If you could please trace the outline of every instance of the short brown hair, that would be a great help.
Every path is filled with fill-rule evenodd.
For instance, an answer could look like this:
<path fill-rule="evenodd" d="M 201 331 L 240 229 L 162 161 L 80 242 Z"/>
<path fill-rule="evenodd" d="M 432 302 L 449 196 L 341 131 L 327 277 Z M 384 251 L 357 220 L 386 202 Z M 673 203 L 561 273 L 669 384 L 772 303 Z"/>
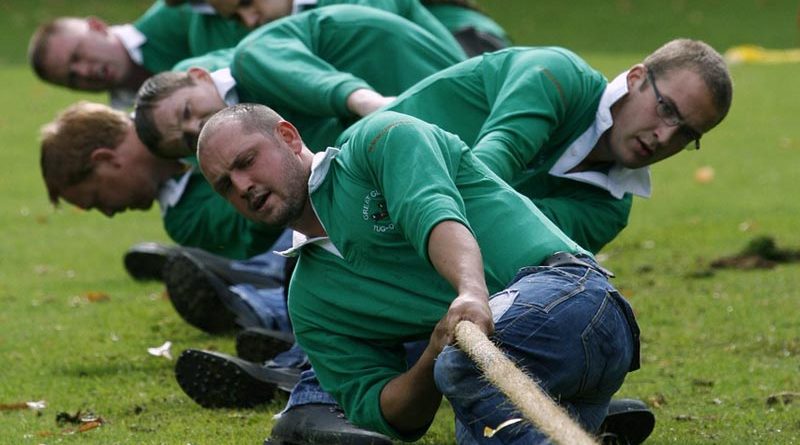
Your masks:
<path fill-rule="evenodd" d="M 716 108 L 720 115 L 720 121 L 727 115 L 732 101 L 732 82 L 729 71 L 723 57 L 711 46 L 701 41 L 682 38 L 673 40 L 665 44 L 646 57 L 642 64 L 656 77 L 666 74 L 671 71 L 683 69 L 689 70 L 697 74 L 701 77 L 711 93 Z"/>
<path fill-rule="evenodd" d="M 130 118 L 124 113 L 101 104 L 81 101 L 64 110 L 51 122 L 43 126 L 40 131 L 40 164 L 50 201 L 54 204 L 58 204 L 59 197 L 64 189 L 79 183 L 92 173 L 91 155 L 97 148 L 115 148 L 123 142 L 132 124 Z"/>
<path fill-rule="evenodd" d="M 192 86 L 196 83 L 187 72 L 162 72 L 147 79 L 140 88 L 137 94 L 135 107 L 134 120 L 137 134 L 150 151 L 159 156 L 170 157 L 166 154 L 160 152 L 159 147 L 163 142 L 163 136 L 157 128 L 154 116 L 154 110 L 162 100 L 170 96 L 176 91 L 186 87 Z"/>
<path fill-rule="evenodd" d="M 69 22 L 83 19 L 75 17 L 61 17 L 46 23 L 39 26 L 30 39 L 28 49 L 28 58 L 32 68 L 36 75 L 41 79 L 45 81 L 50 81 L 44 65 L 45 60 L 51 39 L 64 30 Z"/>

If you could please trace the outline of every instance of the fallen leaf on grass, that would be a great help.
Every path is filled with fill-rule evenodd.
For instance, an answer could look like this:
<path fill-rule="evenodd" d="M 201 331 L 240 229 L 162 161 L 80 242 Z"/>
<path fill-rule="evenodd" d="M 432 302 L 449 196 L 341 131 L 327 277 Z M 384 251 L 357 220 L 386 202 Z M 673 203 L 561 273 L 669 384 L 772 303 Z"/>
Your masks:
<path fill-rule="evenodd" d="M 713 168 L 709 166 L 705 166 L 697 169 L 694 174 L 694 178 L 697 183 L 704 184 L 710 183 L 714 180 L 715 172 Z"/>
<path fill-rule="evenodd" d="M 4 403 L 0 404 L 0 411 L 22 410 L 26 409 L 30 409 L 36 411 L 46 408 L 46 403 L 43 399 L 39 401 L 22 402 L 14 403 Z"/>
<path fill-rule="evenodd" d="M 171 341 L 166 341 L 163 345 L 156 347 L 147 348 L 147 352 L 151 355 L 158 357 L 160 356 L 172 361 L 172 356 L 170 350 L 172 345 Z"/>
<path fill-rule="evenodd" d="M 681 414 L 683 415 L 678 415 L 674 417 L 675 420 L 680 421 L 692 421 L 697 420 L 697 417 L 695 416 L 690 415 L 686 414 Z"/>
<path fill-rule="evenodd" d="M 77 428 L 64 428 L 61 432 L 62 435 L 69 435 L 77 433 L 83 433 L 97 428 L 105 424 L 106 422 L 102 417 L 90 412 L 83 413 L 83 412 L 79 410 L 74 414 L 70 414 L 66 412 L 61 412 L 56 415 L 56 422 L 59 426 L 63 426 L 67 424 L 77 425 Z"/>
<path fill-rule="evenodd" d="M 786 405 L 800 399 L 800 393 L 796 392 L 790 392 L 786 391 L 784 392 L 780 392 L 769 396 L 766 401 L 767 405 L 771 406 L 778 404 Z"/>
<path fill-rule="evenodd" d="M 107 293 L 99 291 L 88 291 L 84 296 L 88 302 L 93 303 L 98 302 L 109 301 L 110 297 Z"/>
<path fill-rule="evenodd" d="M 655 408 L 659 408 L 667 404 L 666 397 L 662 394 L 654 394 L 656 395 L 651 395 L 647 400 L 650 406 L 652 406 Z"/>

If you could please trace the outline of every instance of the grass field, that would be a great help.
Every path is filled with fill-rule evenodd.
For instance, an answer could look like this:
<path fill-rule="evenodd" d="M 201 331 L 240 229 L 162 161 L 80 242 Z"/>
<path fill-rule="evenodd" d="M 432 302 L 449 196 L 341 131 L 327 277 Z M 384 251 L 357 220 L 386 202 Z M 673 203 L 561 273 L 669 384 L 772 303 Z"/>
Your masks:
<path fill-rule="evenodd" d="M 205 335 L 182 322 L 174 313 L 160 285 L 133 283 L 122 269 L 121 253 L 133 242 L 165 239 L 156 210 L 118 215 L 112 222 L 96 212 L 83 212 L 65 205 L 55 211 L 47 201 L 38 168 L 37 128 L 65 106 L 81 98 L 103 100 L 102 96 L 75 94 L 40 84 L 24 66 L 24 51 L 29 33 L 38 21 L 56 14 L 96 14 L 119 21 L 137 14 L 147 1 L 118 2 L 45 0 L 27 2 L 0 0 L 0 26 L 4 31 L 0 53 L 0 228 L 0 405 L 46 399 L 46 410 L 0 410 L 0 444 L 258 444 L 269 432 L 271 417 L 286 399 L 256 410 L 203 410 L 182 394 L 172 375 L 173 362 L 148 355 L 145 349 L 172 340 L 174 354 L 187 347 L 210 348 L 233 353 L 233 339 Z M 731 114 L 719 128 L 703 138 L 703 150 L 684 154 L 653 168 L 654 198 L 635 203 L 628 229 L 603 251 L 604 264 L 618 274 L 615 282 L 636 308 L 643 334 L 643 369 L 630 375 L 619 395 L 648 400 L 659 419 L 650 444 L 800 444 L 800 398 L 792 403 L 768 404 L 771 395 L 800 391 L 800 326 L 797 290 L 800 285 L 800 264 L 786 264 L 767 271 L 709 270 L 713 259 L 739 251 L 755 236 L 772 235 L 781 247 L 800 248 L 797 166 L 800 162 L 800 128 L 797 124 L 800 64 L 776 65 L 739 65 L 732 67 L 736 90 Z M 537 2 L 498 0 L 483 2 L 520 43 L 558 43 L 572 47 L 610 78 L 674 35 L 704 38 L 722 50 L 737 43 L 754 43 L 776 48 L 797 46 L 796 1 L 576 1 L 566 11 L 563 2 Z M 108 421 L 104 427 L 81 434 L 65 435 L 55 421 L 56 413 L 91 410 Z M 446 406 L 423 444 L 451 444 L 451 415 Z M 696 182 L 695 173 L 701 166 L 715 169 L 711 182 Z M 96 292 L 109 296 L 106 300 L 91 302 Z"/>

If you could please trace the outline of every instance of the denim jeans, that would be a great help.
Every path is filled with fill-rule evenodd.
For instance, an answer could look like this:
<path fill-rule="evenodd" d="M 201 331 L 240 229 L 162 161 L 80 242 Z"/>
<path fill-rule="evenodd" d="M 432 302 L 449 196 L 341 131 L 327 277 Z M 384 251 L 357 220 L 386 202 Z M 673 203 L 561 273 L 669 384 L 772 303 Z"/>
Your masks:
<path fill-rule="evenodd" d="M 638 367 L 638 328 L 629 305 L 609 283 L 603 274 L 591 267 L 569 265 L 557 267 L 532 267 L 523 269 L 512 284 L 507 289 L 492 296 L 490 302 L 495 324 L 494 342 L 522 370 L 536 379 L 541 387 L 563 406 L 587 431 L 596 432 L 605 416 L 610 398 L 621 385 L 627 372 Z M 437 358 L 434 375 L 437 386 L 450 402 L 456 415 L 456 435 L 459 444 L 549 444 L 547 437 L 528 422 L 517 422 L 500 429 L 490 438 L 485 437 L 485 428 L 497 429 L 503 422 L 523 417 L 500 391 L 488 383 L 470 358 L 454 346 L 447 346 Z"/>
<path fill-rule="evenodd" d="M 265 288 L 257 287 L 249 283 L 238 283 L 227 288 L 247 304 L 258 320 L 263 328 L 287 332 L 291 331 L 284 295 L 284 287 Z M 285 258 L 272 252 L 285 250 L 291 246 L 292 238 L 292 230 L 286 229 L 267 252 L 258 255 L 245 260 L 235 261 L 230 264 L 233 269 L 244 271 L 265 276 L 277 283 L 283 283 L 284 279 Z"/>
<path fill-rule="evenodd" d="M 275 254 L 274 251 L 282 251 L 291 247 L 292 243 L 292 230 L 286 229 L 266 252 L 244 260 L 233 261 L 231 267 L 236 270 L 246 271 L 263 275 L 273 278 L 278 282 L 284 282 L 284 270 L 286 258 L 280 255 Z"/>

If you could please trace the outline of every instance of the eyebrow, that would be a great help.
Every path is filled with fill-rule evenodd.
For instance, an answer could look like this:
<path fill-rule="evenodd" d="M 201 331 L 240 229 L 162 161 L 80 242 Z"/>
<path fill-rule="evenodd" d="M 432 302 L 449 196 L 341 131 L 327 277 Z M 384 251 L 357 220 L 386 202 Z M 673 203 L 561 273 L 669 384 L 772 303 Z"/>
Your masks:
<path fill-rule="evenodd" d="M 694 139 L 698 139 L 702 136 L 701 132 L 696 130 L 688 124 L 683 116 L 674 100 L 670 97 L 660 92 L 661 96 L 675 112 L 677 116 L 682 124 L 681 126 L 690 131 L 690 132 Z"/>

